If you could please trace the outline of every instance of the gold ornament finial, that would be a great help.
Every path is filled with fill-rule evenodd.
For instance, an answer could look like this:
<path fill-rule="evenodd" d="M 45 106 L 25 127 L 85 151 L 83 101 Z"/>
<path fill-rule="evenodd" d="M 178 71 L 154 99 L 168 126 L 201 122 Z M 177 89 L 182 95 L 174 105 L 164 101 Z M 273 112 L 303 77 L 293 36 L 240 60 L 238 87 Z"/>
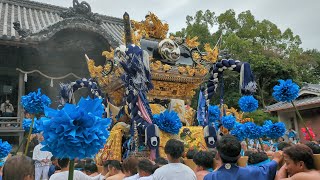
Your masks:
<path fill-rule="evenodd" d="M 169 27 L 167 23 L 162 23 L 160 19 L 154 14 L 150 12 L 145 18 L 145 21 L 140 22 L 134 21 L 132 21 L 133 26 L 133 30 L 138 32 L 138 33 L 142 34 L 143 37 L 148 38 L 165 39 L 169 29 Z"/>

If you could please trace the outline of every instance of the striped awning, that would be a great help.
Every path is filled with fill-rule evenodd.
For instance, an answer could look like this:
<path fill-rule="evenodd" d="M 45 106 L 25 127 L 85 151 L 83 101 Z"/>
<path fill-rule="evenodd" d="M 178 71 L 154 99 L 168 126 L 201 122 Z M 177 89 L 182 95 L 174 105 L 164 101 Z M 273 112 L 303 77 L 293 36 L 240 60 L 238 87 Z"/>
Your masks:
<path fill-rule="evenodd" d="M 30 30 L 32 34 L 40 31 L 58 22 L 64 20 L 58 14 L 59 12 L 67 10 L 67 8 L 50 5 L 42 3 L 25 0 L 0 0 L 0 40 L 10 40 L 19 41 L 19 36 L 17 32 L 13 27 L 13 22 L 19 21 L 22 29 L 26 29 Z M 112 36 L 117 42 L 121 43 L 124 30 L 122 19 L 107 16 L 99 15 L 102 20 L 102 24 L 100 26 Z"/>

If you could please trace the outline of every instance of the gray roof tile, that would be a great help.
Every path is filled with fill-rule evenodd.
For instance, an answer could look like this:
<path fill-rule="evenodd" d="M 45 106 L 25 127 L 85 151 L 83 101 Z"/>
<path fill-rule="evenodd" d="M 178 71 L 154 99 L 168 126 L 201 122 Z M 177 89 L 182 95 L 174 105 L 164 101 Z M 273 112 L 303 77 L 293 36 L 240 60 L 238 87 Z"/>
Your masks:
<path fill-rule="evenodd" d="M 302 107 L 308 105 L 315 104 L 319 104 L 320 106 L 320 97 L 310 97 L 312 98 L 308 98 L 297 100 L 295 100 L 294 103 L 296 107 Z M 293 108 L 292 104 L 290 103 L 283 102 L 279 102 L 272 105 L 268 106 L 267 106 L 265 110 L 269 112 L 277 111 L 282 110 L 290 109 Z"/>
<path fill-rule="evenodd" d="M 319 93 L 320 91 L 320 84 L 314 84 L 304 83 L 301 89 L 302 90 L 307 90 L 312 92 Z"/>
<path fill-rule="evenodd" d="M 318 102 L 320 106 L 320 96 L 315 96 L 317 97 L 307 97 L 300 99 L 299 100 L 299 96 L 294 102 L 294 104 L 298 107 L 300 107 L 313 104 L 318 104 Z M 276 103 L 266 107 L 265 110 L 266 111 L 271 112 L 276 111 L 289 109 L 293 108 L 292 104 L 290 103 L 283 102 L 280 102 Z M 305 83 L 299 91 L 306 90 L 313 92 L 318 93 L 320 92 L 320 84 L 311 84 Z"/>
<path fill-rule="evenodd" d="M 20 21 L 20 24 L 23 29 L 29 29 L 32 33 L 36 33 L 62 20 L 64 20 L 57 14 L 62 11 L 67 10 L 67 8 L 26 0 L 0 0 L 0 39 L 13 40 L 19 40 L 19 36 L 17 32 L 13 29 L 13 22 Z M 120 44 L 122 41 L 123 27 L 123 23 L 122 19 L 103 15 L 99 15 L 103 22 L 100 26 L 107 32 Z"/>

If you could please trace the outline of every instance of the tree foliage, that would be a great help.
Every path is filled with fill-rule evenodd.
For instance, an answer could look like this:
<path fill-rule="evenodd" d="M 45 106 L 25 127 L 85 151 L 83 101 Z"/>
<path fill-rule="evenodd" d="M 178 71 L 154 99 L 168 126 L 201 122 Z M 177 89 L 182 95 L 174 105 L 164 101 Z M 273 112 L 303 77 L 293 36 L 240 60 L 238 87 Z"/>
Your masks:
<path fill-rule="evenodd" d="M 270 113 L 265 113 L 263 110 L 259 109 L 255 111 L 250 113 L 245 113 L 243 117 L 246 118 L 252 118 L 256 124 L 261 126 L 262 125 L 263 125 L 266 120 L 270 120 L 275 123 L 276 122 L 278 121 L 278 118 L 269 114 Z"/>
<path fill-rule="evenodd" d="M 200 44 L 208 43 L 214 46 L 222 33 L 223 34 L 220 49 L 228 49 L 233 59 L 237 59 L 250 63 L 258 85 L 258 91 L 255 95 L 260 103 L 261 107 L 264 107 L 275 102 L 272 97 L 272 87 L 276 84 L 278 79 L 292 79 L 299 84 L 303 82 L 314 83 L 319 83 L 320 75 L 320 52 L 317 50 L 308 50 L 304 51 L 300 46 L 302 42 L 299 35 L 294 34 L 290 27 L 283 31 L 275 24 L 268 20 L 257 20 L 250 11 L 241 12 L 237 15 L 235 11 L 231 9 L 218 15 L 208 10 L 204 12 L 199 10 L 194 16 L 187 15 L 186 20 L 186 28 L 173 34 L 174 36 L 187 37 L 191 37 L 198 36 Z M 237 102 L 240 97 L 239 88 L 239 74 L 232 72 L 224 72 L 224 102 L 230 107 L 237 107 Z M 218 92 L 213 98 L 212 103 L 219 104 L 221 93 Z M 210 29 L 217 29 L 215 33 L 210 33 Z M 199 98 L 195 97 L 194 103 Z"/>

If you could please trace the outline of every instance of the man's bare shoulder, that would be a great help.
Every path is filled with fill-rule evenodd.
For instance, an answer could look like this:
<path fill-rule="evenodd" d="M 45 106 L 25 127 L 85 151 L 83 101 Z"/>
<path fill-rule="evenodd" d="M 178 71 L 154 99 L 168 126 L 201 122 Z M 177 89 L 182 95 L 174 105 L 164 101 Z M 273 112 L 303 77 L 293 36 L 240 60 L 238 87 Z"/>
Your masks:
<path fill-rule="evenodd" d="M 108 180 L 122 180 L 125 176 L 125 175 L 121 173 L 122 174 L 117 174 L 109 177 L 105 179 Z"/>
<path fill-rule="evenodd" d="M 311 180 L 320 179 L 320 172 L 315 170 L 307 172 L 301 172 L 296 174 L 289 179 L 296 180 Z"/>

